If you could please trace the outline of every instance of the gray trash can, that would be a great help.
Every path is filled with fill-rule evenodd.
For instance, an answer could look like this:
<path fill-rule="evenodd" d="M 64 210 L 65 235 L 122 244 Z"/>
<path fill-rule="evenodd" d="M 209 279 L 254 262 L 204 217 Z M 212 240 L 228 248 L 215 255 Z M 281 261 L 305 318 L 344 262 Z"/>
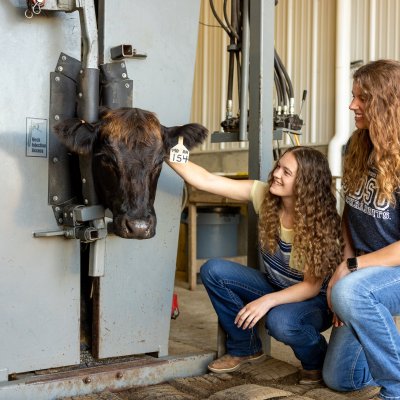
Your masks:
<path fill-rule="evenodd" d="M 197 258 L 201 258 L 205 259 L 219 257 L 234 257 L 238 255 L 238 234 L 240 218 L 240 207 L 197 207 Z"/>

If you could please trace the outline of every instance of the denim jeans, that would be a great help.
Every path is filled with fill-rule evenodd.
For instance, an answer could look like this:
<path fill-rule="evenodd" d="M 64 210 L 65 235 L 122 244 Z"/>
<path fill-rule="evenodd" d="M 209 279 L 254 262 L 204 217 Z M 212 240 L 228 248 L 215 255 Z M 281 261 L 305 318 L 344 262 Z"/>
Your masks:
<path fill-rule="evenodd" d="M 376 385 L 381 386 L 380 396 L 384 399 L 400 399 L 400 336 L 392 316 L 400 314 L 400 267 L 371 267 L 359 270 L 346 276 L 337 282 L 332 291 L 332 302 L 334 310 L 345 326 L 333 329 L 323 370 L 324 380 L 328 387 L 340 391 L 348 391 L 358 389 L 368 385 Z"/>
<path fill-rule="evenodd" d="M 253 354 L 261 350 L 262 346 L 255 328 L 243 330 L 234 324 L 235 317 L 241 308 L 248 303 L 266 294 L 281 290 L 268 282 L 266 274 L 258 270 L 229 261 L 220 259 L 211 259 L 202 266 L 200 273 L 203 282 L 218 316 L 219 321 L 227 336 L 226 345 L 228 354 L 235 356 L 244 356 Z M 319 295 L 311 299 L 302 302 L 283 304 L 272 308 L 266 315 L 265 320 L 268 333 L 276 339 L 290 346 L 305 370 L 322 369 L 323 362 L 327 348 L 326 340 L 320 333 L 331 326 L 332 316 L 327 306 L 325 295 Z"/>

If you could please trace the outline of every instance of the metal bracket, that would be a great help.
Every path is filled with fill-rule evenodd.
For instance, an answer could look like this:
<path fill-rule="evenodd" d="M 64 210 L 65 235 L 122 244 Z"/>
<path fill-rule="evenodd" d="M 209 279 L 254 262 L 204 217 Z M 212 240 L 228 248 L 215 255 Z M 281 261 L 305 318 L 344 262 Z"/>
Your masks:
<path fill-rule="evenodd" d="M 143 59 L 147 58 L 147 54 L 141 53 L 137 53 L 137 50 L 132 47 L 132 45 L 126 44 L 121 44 L 110 49 L 111 57 L 112 60 L 121 60 L 127 58 L 134 58 Z"/>
<path fill-rule="evenodd" d="M 211 143 L 233 142 L 239 142 L 240 140 L 239 136 L 239 132 L 213 132 L 211 136 Z"/>
<path fill-rule="evenodd" d="M 67 205 L 63 210 L 63 224 L 67 226 L 72 226 L 74 227 L 83 223 L 91 221 L 98 219 L 104 218 L 105 214 L 103 206 L 99 205 L 88 206 L 78 205 Z"/>
<path fill-rule="evenodd" d="M 104 105 L 113 109 L 123 107 L 132 107 L 133 101 L 133 80 L 128 79 L 128 75 L 125 62 L 122 61 L 118 62 L 114 62 L 100 65 L 101 77 L 101 91 L 102 95 L 101 102 Z"/>
<path fill-rule="evenodd" d="M 74 202 L 79 195 L 79 188 L 70 186 L 70 182 L 75 180 L 70 178 L 75 174 L 79 176 L 79 172 L 73 170 L 73 156 L 70 155 L 66 148 L 53 133 L 53 126 L 64 119 L 75 116 L 76 98 L 76 84 L 82 64 L 77 60 L 61 52 L 56 68 L 56 72 L 50 73 L 50 88 L 49 137 L 49 165 L 48 188 L 48 204 L 61 207 L 67 203 Z M 57 222 L 60 218 L 56 215 Z"/>

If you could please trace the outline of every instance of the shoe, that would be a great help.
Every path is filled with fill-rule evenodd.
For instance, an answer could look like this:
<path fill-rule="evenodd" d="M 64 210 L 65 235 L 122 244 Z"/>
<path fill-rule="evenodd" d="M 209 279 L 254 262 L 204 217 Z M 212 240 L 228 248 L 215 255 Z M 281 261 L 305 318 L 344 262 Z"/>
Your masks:
<path fill-rule="evenodd" d="M 322 376 L 322 371 L 320 370 L 306 370 L 302 369 L 301 371 L 300 369 L 300 375 L 299 384 L 302 385 L 309 385 L 321 383 L 323 381 Z"/>
<path fill-rule="evenodd" d="M 215 373 L 223 373 L 232 372 L 237 370 L 243 365 L 248 363 L 249 364 L 256 363 L 261 361 L 265 358 L 265 354 L 261 351 L 260 352 L 247 356 L 234 356 L 227 354 L 216 360 L 215 360 L 208 365 L 209 370 Z"/>

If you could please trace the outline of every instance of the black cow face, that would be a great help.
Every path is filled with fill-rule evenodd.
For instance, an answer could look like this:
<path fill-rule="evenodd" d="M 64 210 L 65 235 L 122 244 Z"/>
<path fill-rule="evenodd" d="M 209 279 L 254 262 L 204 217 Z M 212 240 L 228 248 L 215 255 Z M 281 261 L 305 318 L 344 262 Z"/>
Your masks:
<path fill-rule="evenodd" d="M 92 153 L 94 179 L 97 193 L 102 204 L 113 212 L 113 230 L 116 235 L 125 238 L 147 239 L 155 236 L 156 218 L 154 207 L 155 193 L 164 158 L 168 155 L 171 148 L 177 144 L 179 135 L 183 137 L 185 146 L 190 149 L 204 141 L 207 135 L 207 129 L 198 124 L 189 124 L 178 127 L 172 127 L 168 128 L 161 125 L 154 113 L 136 108 L 124 108 L 113 110 L 103 108 L 100 112 L 100 121 L 95 124 L 88 124 L 77 118 L 68 119 L 58 124 L 54 129 L 57 135 L 70 151 L 80 154 L 87 154 Z"/>

